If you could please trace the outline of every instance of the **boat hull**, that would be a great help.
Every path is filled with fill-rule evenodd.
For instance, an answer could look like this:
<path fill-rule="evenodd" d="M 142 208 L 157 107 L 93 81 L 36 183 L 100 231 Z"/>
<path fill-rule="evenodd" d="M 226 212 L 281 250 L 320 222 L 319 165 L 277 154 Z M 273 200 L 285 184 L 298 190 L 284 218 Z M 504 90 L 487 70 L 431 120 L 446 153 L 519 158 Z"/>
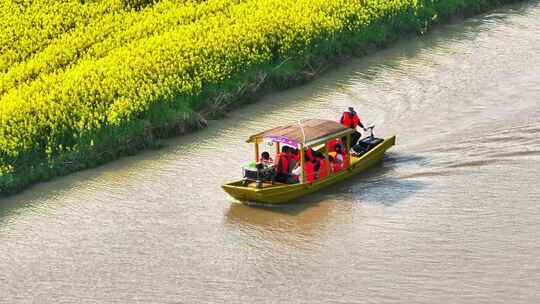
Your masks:
<path fill-rule="evenodd" d="M 229 183 L 222 186 L 225 192 L 237 200 L 251 202 L 256 202 L 266 204 L 281 204 L 290 202 L 296 199 L 327 187 L 337 182 L 358 174 L 382 160 L 386 151 L 395 144 L 395 135 L 386 139 L 381 143 L 360 157 L 351 157 L 351 167 L 341 171 L 324 179 L 316 181 L 312 183 L 298 184 L 278 184 L 261 188 L 251 187 L 242 185 L 242 180 Z"/>

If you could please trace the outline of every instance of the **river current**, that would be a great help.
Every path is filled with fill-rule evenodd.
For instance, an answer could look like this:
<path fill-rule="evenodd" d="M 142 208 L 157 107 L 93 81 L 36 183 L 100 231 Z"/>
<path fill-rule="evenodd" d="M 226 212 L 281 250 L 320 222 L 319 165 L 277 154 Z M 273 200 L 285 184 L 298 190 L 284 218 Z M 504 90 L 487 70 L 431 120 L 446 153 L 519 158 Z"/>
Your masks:
<path fill-rule="evenodd" d="M 359 59 L 351 59 L 307 85 L 266 96 L 259 101 L 233 111 L 204 130 L 165 141 L 165 147 L 34 186 L 23 193 L 0 201 L 0 303 L 540 303 L 540 3 L 534 1 L 494 10 L 486 14 L 440 26 L 424 36 L 406 38 L 387 49 Z M 376 123 L 375 134 L 381 137 L 397 134 L 397 145 L 389 150 L 383 162 L 362 175 L 300 200 L 297 204 L 278 208 L 259 208 L 236 203 L 219 188 L 222 183 L 239 178 L 240 167 L 254 157 L 251 145 L 244 144 L 249 135 L 274 126 L 304 118 L 336 119 L 349 106 L 354 106 L 364 122 Z"/>

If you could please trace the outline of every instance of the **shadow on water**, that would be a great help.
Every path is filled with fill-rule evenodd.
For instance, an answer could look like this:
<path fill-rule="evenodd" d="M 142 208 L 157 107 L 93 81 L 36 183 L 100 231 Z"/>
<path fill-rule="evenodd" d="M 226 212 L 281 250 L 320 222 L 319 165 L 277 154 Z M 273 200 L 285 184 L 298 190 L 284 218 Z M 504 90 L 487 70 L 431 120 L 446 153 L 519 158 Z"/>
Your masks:
<path fill-rule="evenodd" d="M 430 186 L 431 182 L 422 180 L 402 178 L 397 174 L 397 170 L 412 163 L 419 168 L 423 168 L 428 162 L 425 157 L 412 155 L 402 155 L 394 153 L 388 153 L 383 161 L 375 165 L 369 169 L 362 175 L 355 176 L 337 185 L 337 187 L 326 189 L 320 195 L 333 196 L 339 201 L 353 201 L 357 203 L 361 203 L 378 204 L 386 206 L 393 206 L 403 201 L 412 196 L 417 192 Z"/>
<path fill-rule="evenodd" d="M 361 185 L 357 184 L 352 186 L 350 194 L 354 200 L 360 203 L 380 204 L 386 206 L 392 206 L 404 201 L 419 191 L 428 187 L 430 183 L 425 181 L 417 180 L 403 180 L 403 179 L 387 177 L 375 182 L 369 183 L 366 185 Z"/>
<path fill-rule="evenodd" d="M 230 207 L 226 213 L 227 220 L 231 222 L 243 222 L 255 225 L 265 225 L 274 222 L 279 222 L 286 218 L 299 218 L 310 219 L 317 221 L 328 215 L 328 206 L 324 207 L 320 202 L 301 202 L 297 201 L 296 203 L 280 206 L 267 206 L 247 204 L 236 202 L 231 203 Z"/>
<path fill-rule="evenodd" d="M 336 225 L 344 224 L 351 221 L 352 217 L 352 213 L 337 209 L 334 204 L 325 201 L 323 202 L 299 203 L 292 205 L 279 208 L 257 207 L 256 208 L 239 203 L 232 203 L 226 213 L 224 219 L 225 228 L 230 230 L 235 234 L 242 231 L 252 236 L 254 231 L 257 231 L 258 239 L 263 239 L 273 243 L 277 242 L 283 245 L 292 246 L 296 248 L 309 248 L 309 243 L 318 243 L 331 231 L 336 229 Z"/>

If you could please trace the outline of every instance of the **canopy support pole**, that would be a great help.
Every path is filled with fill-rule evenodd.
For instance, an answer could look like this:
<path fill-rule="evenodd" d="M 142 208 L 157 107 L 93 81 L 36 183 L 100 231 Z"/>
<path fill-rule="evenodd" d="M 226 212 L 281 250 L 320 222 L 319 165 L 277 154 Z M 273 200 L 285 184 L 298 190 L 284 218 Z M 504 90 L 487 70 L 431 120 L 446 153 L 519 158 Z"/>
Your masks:
<path fill-rule="evenodd" d="M 346 152 L 346 167 L 349 168 L 350 168 L 350 158 L 351 140 L 351 133 L 347 134 Z"/>
<path fill-rule="evenodd" d="M 300 144 L 300 149 L 299 154 L 300 152 L 300 157 L 301 175 L 301 183 L 304 184 L 306 179 L 305 175 L 304 160 L 304 144 Z"/>
<path fill-rule="evenodd" d="M 330 172 L 330 166 L 328 152 L 328 146 L 326 141 L 324 144 L 324 148 L 325 166 L 325 177 L 328 177 Z"/>
<path fill-rule="evenodd" d="M 276 142 L 276 152 L 275 156 L 277 159 L 278 154 L 279 156 L 280 150 L 280 143 L 278 142 Z"/>
<path fill-rule="evenodd" d="M 255 162 L 258 162 L 259 160 L 259 146 L 257 142 L 254 143 L 255 147 Z"/>

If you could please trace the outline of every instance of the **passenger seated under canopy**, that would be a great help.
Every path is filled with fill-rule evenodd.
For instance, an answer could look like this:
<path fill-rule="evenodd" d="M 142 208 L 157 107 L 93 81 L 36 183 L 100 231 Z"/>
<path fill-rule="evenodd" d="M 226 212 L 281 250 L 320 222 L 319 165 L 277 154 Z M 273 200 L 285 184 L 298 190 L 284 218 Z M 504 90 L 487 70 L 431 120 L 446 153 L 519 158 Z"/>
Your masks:
<path fill-rule="evenodd" d="M 288 146 L 283 146 L 281 152 L 276 156 L 275 163 L 275 181 L 283 183 L 295 183 L 299 180 L 291 174 L 293 169 L 296 165 L 296 161 L 294 160 L 294 156 L 293 152 L 294 149 Z"/>
<path fill-rule="evenodd" d="M 270 156 L 270 154 L 269 153 L 265 151 L 264 153 L 263 151 L 259 160 L 259 162 L 266 166 L 268 166 L 273 165 L 274 161 Z"/>
<path fill-rule="evenodd" d="M 341 144 L 336 144 L 334 147 L 334 151 L 329 152 L 329 156 L 331 156 L 334 161 L 333 162 L 333 166 L 334 172 L 340 171 L 346 167 L 346 159 L 347 155 L 346 154 L 343 150 Z"/>

